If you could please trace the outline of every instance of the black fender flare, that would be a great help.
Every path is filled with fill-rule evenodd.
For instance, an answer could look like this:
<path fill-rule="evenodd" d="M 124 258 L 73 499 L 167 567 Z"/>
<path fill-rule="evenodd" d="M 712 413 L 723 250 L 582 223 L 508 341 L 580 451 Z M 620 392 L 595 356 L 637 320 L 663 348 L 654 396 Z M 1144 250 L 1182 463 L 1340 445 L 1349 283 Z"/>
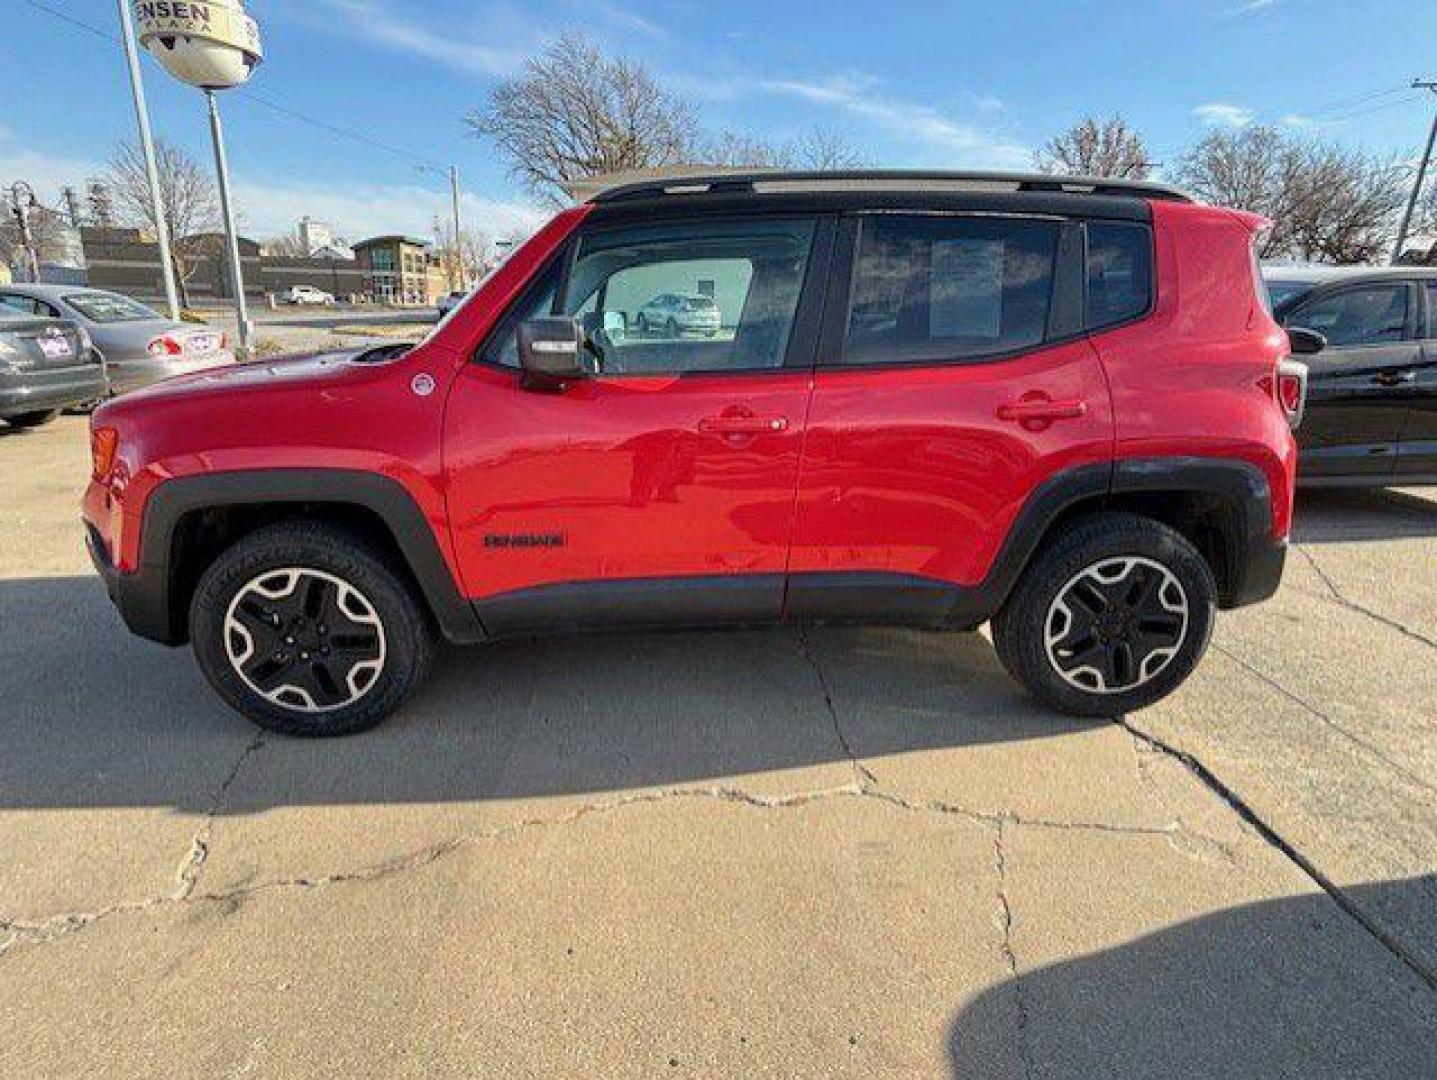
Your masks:
<path fill-rule="evenodd" d="M 453 642 L 480 641 L 485 635 L 474 609 L 461 592 L 426 517 L 406 488 L 392 477 L 362 470 L 319 468 L 275 468 L 201 474 L 164 481 L 153 490 L 144 506 L 138 571 L 131 575 L 122 575 L 117 600 L 128 625 L 141 635 L 170 645 L 185 641 L 184 614 L 174 612 L 170 594 L 177 527 L 186 514 L 203 509 L 249 504 L 322 503 L 356 506 L 372 513 L 386 526 L 420 589 L 443 635 Z"/>

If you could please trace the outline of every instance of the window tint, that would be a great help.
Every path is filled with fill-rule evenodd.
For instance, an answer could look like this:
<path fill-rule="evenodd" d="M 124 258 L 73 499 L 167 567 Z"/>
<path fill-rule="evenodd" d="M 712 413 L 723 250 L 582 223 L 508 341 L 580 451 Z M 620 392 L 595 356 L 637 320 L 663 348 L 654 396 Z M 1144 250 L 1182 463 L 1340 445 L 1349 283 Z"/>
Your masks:
<path fill-rule="evenodd" d="M 592 233 L 582 239 L 566 291 L 565 313 L 579 316 L 602 375 L 766 369 L 783 365 L 815 229 L 812 220 L 718 220 L 698 224 L 649 226 Z"/>
<path fill-rule="evenodd" d="M 1051 299 L 1058 226 L 1050 222 L 985 218 L 883 216 L 863 219 L 854 272 L 847 345 L 842 361 L 849 363 L 892 362 L 978 358 L 1038 345 L 1044 339 Z"/>
<path fill-rule="evenodd" d="M 1091 330 L 1120 323 L 1141 316 L 1150 306 L 1152 291 L 1152 243 L 1149 231 L 1145 226 L 1113 223 L 1090 223 L 1087 227 L 1087 280 L 1086 325 Z"/>
<path fill-rule="evenodd" d="M 1274 306 L 1280 306 L 1310 291 L 1315 287 L 1313 283 L 1274 279 L 1267 279 L 1268 292 Z"/>
<path fill-rule="evenodd" d="M 150 321 L 163 319 L 159 313 L 123 295 L 96 291 L 92 292 L 67 294 L 63 299 L 84 316 L 97 323 L 110 323 L 128 321 Z"/>
<path fill-rule="evenodd" d="M 1323 334 L 1331 347 L 1373 345 L 1401 341 L 1404 337 L 1408 311 L 1408 289 L 1405 281 L 1345 290 L 1332 296 L 1317 299 L 1294 310 L 1285 320 L 1287 325 L 1308 328 Z"/>

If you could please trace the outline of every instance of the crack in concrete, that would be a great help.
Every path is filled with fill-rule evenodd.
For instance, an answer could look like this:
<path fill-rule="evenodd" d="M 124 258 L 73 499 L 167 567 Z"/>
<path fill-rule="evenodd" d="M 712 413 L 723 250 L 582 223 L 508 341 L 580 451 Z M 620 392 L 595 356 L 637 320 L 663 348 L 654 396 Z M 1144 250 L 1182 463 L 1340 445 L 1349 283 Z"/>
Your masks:
<path fill-rule="evenodd" d="M 1437 641 L 1423 633 L 1347 597 L 1309 551 L 1301 545 L 1293 544 L 1293 548 L 1302 556 L 1323 583 L 1330 595 L 1325 598 L 1345 608 L 1368 618 L 1431 648 L 1437 648 Z"/>
<path fill-rule="evenodd" d="M 800 654 L 813 672 L 824 700 L 836 738 L 843 752 L 847 756 L 860 783 L 877 784 L 877 779 L 856 755 L 843 730 L 839 720 L 831 688 L 814 652 L 803 627 L 799 625 L 794 628 L 794 634 L 798 643 Z"/>
<path fill-rule="evenodd" d="M 68 912 L 37 919 L 0 919 L 0 933 L 10 935 L 0 942 L 0 957 L 17 944 L 47 942 L 81 930 L 112 916 L 137 913 L 159 907 L 236 902 L 257 894 L 280 889 L 311 889 L 353 882 L 371 882 L 425 867 L 465 848 L 532 829 L 568 826 L 588 817 L 634 807 L 684 799 L 704 799 L 733 803 L 761 810 L 790 809 L 839 798 L 871 799 L 908 812 L 956 816 L 982 826 L 1095 831 L 1139 835 L 1169 835 L 1177 826 L 1145 827 L 1097 822 L 1026 818 L 1009 811 L 984 811 L 938 802 L 914 802 L 895 793 L 857 783 L 843 786 L 769 797 L 731 786 L 666 788 L 637 792 L 614 799 L 584 804 L 558 816 L 526 818 L 491 829 L 458 835 L 394 859 L 328 875 L 302 875 L 256 883 L 227 890 L 197 892 L 198 875 L 182 878 L 187 887 L 141 900 L 123 902 L 87 912 Z M 252 745 L 245 757 L 259 747 Z"/>
<path fill-rule="evenodd" d="M 1402 963 L 1431 989 L 1437 992 L 1437 969 L 1408 947 L 1370 915 L 1339 886 L 1329 878 L 1302 852 L 1280 834 L 1196 756 L 1138 728 L 1124 716 L 1113 720 L 1134 738 L 1154 750 L 1180 763 L 1230 808 L 1267 843 L 1290 861 L 1395 958 Z"/>
<path fill-rule="evenodd" d="M 245 764 L 264 744 L 265 736 L 262 732 L 253 738 L 240 754 L 214 794 L 204 822 L 192 839 L 190 850 L 177 868 L 175 876 L 176 885 L 171 898 L 182 901 L 193 892 L 198 882 L 210 850 L 210 840 L 216 818 L 225 808 L 229 791 Z"/>
<path fill-rule="evenodd" d="M 1381 762 L 1391 770 L 1412 784 L 1429 792 L 1437 792 L 1437 787 L 1390 757 L 1381 749 L 1341 725 L 1331 716 L 1289 688 L 1281 681 L 1221 644 L 1213 641 L 1212 648 L 1235 663 L 1248 674 L 1298 706 L 1345 739 Z"/>
<path fill-rule="evenodd" d="M 994 826 L 995 869 L 997 877 L 997 908 L 995 914 L 1000 934 L 1000 952 L 1011 982 L 1014 999 L 1018 1057 L 1022 1064 L 1025 1076 L 1031 1078 L 1036 1075 L 1036 1065 L 1029 1037 L 1030 1012 L 1026 989 L 1020 973 L 1013 942 L 1014 914 L 1007 890 L 1008 875 L 1004 836 L 1004 822 L 998 821 Z"/>

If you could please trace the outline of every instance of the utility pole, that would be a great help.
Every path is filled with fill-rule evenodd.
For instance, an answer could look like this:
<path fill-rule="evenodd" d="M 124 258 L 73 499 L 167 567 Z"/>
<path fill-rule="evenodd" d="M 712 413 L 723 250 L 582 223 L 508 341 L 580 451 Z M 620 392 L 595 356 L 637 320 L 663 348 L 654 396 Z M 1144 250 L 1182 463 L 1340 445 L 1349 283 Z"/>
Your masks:
<path fill-rule="evenodd" d="M 451 187 L 453 218 L 456 277 L 453 287 L 456 291 L 465 288 L 464 275 L 462 237 L 461 227 L 459 173 L 456 165 L 450 165 L 448 170 Z"/>
<path fill-rule="evenodd" d="M 145 161 L 165 293 L 171 319 L 179 321 L 180 308 L 173 265 L 171 240 L 160 185 L 155 152 L 146 102 L 130 4 L 130 0 L 118 0 L 119 11 L 133 100 L 143 157 Z"/>
<path fill-rule="evenodd" d="M 1390 262 L 1395 265 L 1402 254 L 1411 224 L 1425 181 L 1427 172 L 1437 140 L 1437 112 L 1435 112 L 1423 156 L 1415 177 L 1413 187 L 1398 232 L 1396 241 Z M 1414 80 L 1411 85 L 1415 89 L 1426 89 L 1437 93 L 1437 80 Z"/>

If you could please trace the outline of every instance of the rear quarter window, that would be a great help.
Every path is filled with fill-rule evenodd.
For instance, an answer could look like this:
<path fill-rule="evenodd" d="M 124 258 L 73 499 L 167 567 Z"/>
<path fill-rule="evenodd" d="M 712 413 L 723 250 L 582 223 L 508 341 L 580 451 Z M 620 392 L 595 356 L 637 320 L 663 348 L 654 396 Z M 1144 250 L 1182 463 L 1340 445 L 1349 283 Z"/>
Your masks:
<path fill-rule="evenodd" d="M 1143 225 L 1112 222 L 1090 222 L 1087 227 L 1086 290 L 1086 326 L 1091 331 L 1126 322 L 1144 315 L 1151 306 L 1153 294 L 1153 252 L 1151 231 Z"/>

